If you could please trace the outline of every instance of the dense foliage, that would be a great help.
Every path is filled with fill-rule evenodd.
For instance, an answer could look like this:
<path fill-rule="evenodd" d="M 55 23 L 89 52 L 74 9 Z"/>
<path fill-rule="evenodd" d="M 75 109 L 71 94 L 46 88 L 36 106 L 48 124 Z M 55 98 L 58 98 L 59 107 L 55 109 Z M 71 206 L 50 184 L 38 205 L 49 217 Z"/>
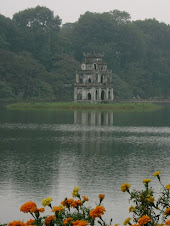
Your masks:
<path fill-rule="evenodd" d="M 51 10 L 45 7 L 38 6 L 16 13 L 11 20 L 0 14 L 0 100 L 20 100 L 53 101 L 73 101 L 73 86 L 75 79 L 75 71 L 79 68 L 83 58 L 82 52 L 89 52 L 93 50 L 97 52 L 103 52 L 105 56 L 104 61 L 108 64 L 108 68 L 113 70 L 113 81 L 115 98 L 120 99 L 128 99 L 133 97 L 146 99 L 155 98 L 169 99 L 170 95 L 170 26 L 159 22 L 155 19 L 149 19 L 142 21 L 131 21 L 130 15 L 127 12 L 115 10 L 109 12 L 99 13 L 86 12 L 83 16 L 82 14 L 76 23 L 67 23 L 62 25 L 59 16 L 55 16 Z"/>

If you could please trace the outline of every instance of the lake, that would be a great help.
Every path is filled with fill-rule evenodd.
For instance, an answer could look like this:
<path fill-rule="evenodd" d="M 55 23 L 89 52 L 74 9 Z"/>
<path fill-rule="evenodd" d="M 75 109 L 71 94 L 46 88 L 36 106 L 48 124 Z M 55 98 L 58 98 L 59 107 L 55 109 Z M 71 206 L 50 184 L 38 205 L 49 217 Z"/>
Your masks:
<path fill-rule="evenodd" d="M 106 212 L 103 218 L 108 220 L 113 217 L 113 224 L 117 223 L 122 224 L 127 217 L 131 216 L 128 212 L 129 205 L 128 198 L 128 194 L 120 192 L 120 187 L 122 183 L 129 183 L 134 189 L 143 188 L 142 180 L 148 177 L 152 179 L 152 185 L 156 191 L 159 187 L 157 180 L 152 175 L 155 171 L 162 170 L 162 181 L 166 186 L 170 181 L 170 104 L 165 104 L 162 110 L 154 112 L 134 112 L 90 111 L 51 111 L 10 111 L 0 106 L 0 213 L 0 223 L 6 223 L 13 220 L 26 220 L 32 218 L 27 214 L 22 213 L 19 209 L 22 204 L 30 200 L 36 202 L 40 208 L 42 199 L 50 196 L 55 200 L 51 203 L 58 206 L 65 197 L 70 197 L 74 186 L 80 186 L 80 195 L 86 195 L 89 199 L 88 206 L 95 207 L 98 200 L 98 193 L 106 194 L 103 203 L 106 209 Z M 46 212 L 50 215 L 50 210 Z"/>

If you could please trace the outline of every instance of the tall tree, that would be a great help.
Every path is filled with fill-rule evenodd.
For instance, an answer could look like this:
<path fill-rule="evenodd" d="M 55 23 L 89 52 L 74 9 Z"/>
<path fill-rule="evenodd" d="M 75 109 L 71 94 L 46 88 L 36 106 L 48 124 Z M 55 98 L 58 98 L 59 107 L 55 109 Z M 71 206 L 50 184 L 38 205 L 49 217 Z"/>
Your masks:
<path fill-rule="evenodd" d="M 0 49 L 8 49 L 16 52 L 21 50 L 20 46 L 19 45 L 19 32 L 16 25 L 15 24 L 11 19 L 6 17 L 2 15 L 0 15 Z"/>
<path fill-rule="evenodd" d="M 23 49 L 32 53 L 34 57 L 44 64 L 48 67 L 50 63 L 50 59 L 53 51 L 54 48 L 55 50 L 57 39 L 57 35 L 60 29 L 61 19 L 57 16 L 54 17 L 54 13 L 49 9 L 45 7 L 42 7 L 38 6 L 35 8 L 30 8 L 15 14 L 12 19 L 19 28 L 22 33 L 22 39 L 23 37 L 22 47 Z"/>

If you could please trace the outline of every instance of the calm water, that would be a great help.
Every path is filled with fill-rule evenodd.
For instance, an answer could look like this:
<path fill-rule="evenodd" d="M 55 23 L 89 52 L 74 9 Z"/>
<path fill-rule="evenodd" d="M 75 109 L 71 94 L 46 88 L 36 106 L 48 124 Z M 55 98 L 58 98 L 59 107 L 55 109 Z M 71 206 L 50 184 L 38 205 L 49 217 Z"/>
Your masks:
<path fill-rule="evenodd" d="M 130 183 L 133 188 L 141 188 L 143 179 L 152 175 L 156 170 L 162 170 L 162 179 L 165 184 L 170 183 L 170 107 L 167 103 L 161 111 L 154 112 L 130 113 L 122 113 L 86 111 L 9 111 L 0 106 L 0 224 L 14 220 L 30 219 L 30 216 L 19 211 L 19 207 L 25 202 L 31 200 L 36 202 L 38 206 L 41 206 L 41 200 L 48 196 L 52 196 L 54 200 L 52 204 L 57 206 L 66 196 L 71 198 L 71 193 L 74 186 L 79 186 L 81 190 L 80 193 L 89 197 L 90 201 L 88 205 L 94 207 L 99 193 L 104 193 L 106 196 L 104 203 L 106 210 L 105 219 L 113 218 L 113 223 L 118 223 L 122 224 L 125 218 L 129 217 L 128 210 L 129 205 L 128 200 L 128 194 L 121 193 L 120 188 L 121 184 L 125 182 Z M 152 185 L 158 187 L 155 179 L 153 178 Z"/>

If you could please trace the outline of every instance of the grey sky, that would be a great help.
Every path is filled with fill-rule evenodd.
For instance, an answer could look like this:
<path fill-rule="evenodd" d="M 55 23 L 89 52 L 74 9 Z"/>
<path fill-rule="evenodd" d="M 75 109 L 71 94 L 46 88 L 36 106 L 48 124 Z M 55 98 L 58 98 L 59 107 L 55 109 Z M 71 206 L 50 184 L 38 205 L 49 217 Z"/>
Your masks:
<path fill-rule="evenodd" d="M 154 18 L 161 22 L 165 22 L 166 24 L 170 24 L 170 0 L 0 0 L 0 14 L 4 15 L 4 16 L 12 18 L 12 15 L 15 13 L 30 7 L 35 7 L 38 5 L 47 7 L 53 11 L 55 15 L 59 15 L 63 22 L 63 23 L 70 22 L 74 22 L 78 20 L 79 16 L 87 11 L 96 12 L 107 12 L 116 9 L 128 12 L 131 16 L 132 20 L 136 20 L 139 19 L 143 20 L 146 18 Z"/>

